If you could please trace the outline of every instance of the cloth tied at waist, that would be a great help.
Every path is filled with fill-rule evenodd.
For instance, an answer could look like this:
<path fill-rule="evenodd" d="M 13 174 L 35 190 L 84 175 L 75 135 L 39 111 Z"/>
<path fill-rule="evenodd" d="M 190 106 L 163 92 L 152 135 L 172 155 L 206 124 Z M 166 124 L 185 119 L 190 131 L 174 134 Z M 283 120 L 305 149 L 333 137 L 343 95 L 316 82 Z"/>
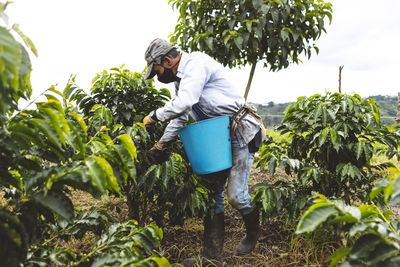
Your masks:
<path fill-rule="evenodd" d="M 257 115 L 257 108 L 254 106 L 247 103 L 245 103 L 235 114 L 232 118 L 231 121 L 231 134 L 234 135 L 240 121 L 248 114 L 249 114 L 259 123 L 260 129 L 260 136 L 259 140 L 255 140 L 258 145 L 261 146 L 262 142 L 266 139 L 266 132 L 265 127 L 263 124 L 262 119 L 258 113 Z"/>

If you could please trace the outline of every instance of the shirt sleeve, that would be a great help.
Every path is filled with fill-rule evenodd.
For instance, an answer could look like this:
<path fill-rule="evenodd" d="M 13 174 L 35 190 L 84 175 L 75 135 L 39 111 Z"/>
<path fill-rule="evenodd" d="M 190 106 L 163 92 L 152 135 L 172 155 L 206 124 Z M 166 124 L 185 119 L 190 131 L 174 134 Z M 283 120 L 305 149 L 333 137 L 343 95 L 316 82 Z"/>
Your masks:
<path fill-rule="evenodd" d="M 184 123 L 188 120 L 188 114 L 185 114 L 172 120 L 170 122 L 165 129 L 164 132 L 163 136 L 160 138 L 159 142 L 162 143 L 166 143 L 176 138 L 178 134 L 178 130 L 183 127 Z"/>
<path fill-rule="evenodd" d="M 158 120 L 163 121 L 176 118 L 182 115 L 190 112 L 192 105 L 196 104 L 199 100 L 203 89 L 210 77 L 209 71 L 207 69 L 207 65 L 199 60 L 189 59 L 184 71 L 184 75 L 180 82 L 178 94 L 170 101 L 163 107 L 156 110 L 156 115 Z"/>

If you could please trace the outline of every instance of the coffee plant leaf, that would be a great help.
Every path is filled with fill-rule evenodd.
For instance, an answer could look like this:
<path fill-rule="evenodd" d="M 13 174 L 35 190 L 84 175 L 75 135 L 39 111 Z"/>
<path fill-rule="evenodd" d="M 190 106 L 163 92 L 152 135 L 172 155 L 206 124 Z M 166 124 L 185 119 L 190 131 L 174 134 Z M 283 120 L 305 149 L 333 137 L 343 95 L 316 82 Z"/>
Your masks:
<path fill-rule="evenodd" d="M 172 43 L 177 43 L 185 52 L 202 51 L 213 57 L 226 66 L 233 67 L 265 61 L 269 68 L 274 71 L 288 67 L 289 61 L 298 63 L 300 54 L 304 53 L 309 58 L 311 54 L 311 48 L 316 47 L 314 43 L 325 30 L 324 25 L 324 18 L 332 19 L 332 8 L 330 3 L 301 1 L 294 2 L 286 1 L 271 1 L 265 4 L 262 0 L 252 1 L 252 5 L 245 1 L 234 0 L 228 3 L 200 1 L 183 1 L 175 0 L 168 3 L 179 12 L 179 19 L 171 38 Z"/>
<path fill-rule="evenodd" d="M 129 135 L 125 134 L 123 134 L 118 137 L 121 142 L 126 150 L 129 152 L 131 159 L 134 163 L 135 160 L 136 162 L 137 156 L 136 148 L 132 139 Z"/>
<path fill-rule="evenodd" d="M 120 189 L 116 177 L 114 176 L 113 169 L 106 159 L 97 156 L 93 156 L 94 159 L 97 163 L 102 169 L 106 176 L 107 181 L 108 189 L 112 190 L 118 193 L 120 193 Z"/>
<path fill-rule="evenodd" d="M 70 262 L 74 261 L 77 257 L 77 256 L 72 250 L 63 248 L 54 248 L 51 252 L 49 256 L 50 260 L 55 264 L 61 266 L 67 266 L 69 262 Z"/>
<path fill-rule="evenodd" d="M 396 254 L 399 250 L 395 246 L 390 244 L 379 236 L 372 234 L 367 234 L 360 237 L 356 242 L 349 253 L 348 258 L 351 261 L 358 261 L 362 259 L 368 260 L 368 265 L 373 266 Z"/>
<path fill-rule="evenodd" d="M 306 232 L 310 232 L 314 230 L 330 216 L 338 214 L 338 212 L 336 208 L 331 204 L 327 203 L 319 203 L 312 205 L 305 213 L 301 218 L 296 228 L 296 234 L 300 234 Z"/>
<path fill-rule="evenodd" d="M 50 190 L 46 192 L 39 192 L 35 193 L 32 197 L 33 200 L 43 206 L 49 209 L 63 218 L 69 221 L 73 218 L 74 214 L 73 205 L 71 201 L 67 196 L 60 192 L 52 190 Z"/>
<path fill-rule="evenodd" d="M 340 262 L 350 253 L 351 249 L 352 248 L 347 247 L 343 247 L 336 250 L 329 258 L 330 262 L 329 267 L 335 267 Z"/>
<path fill-rule="evenodd" d="M 89 158 L 85 159 L 85 164 L 88 168 L 90 174 L 91 180 L 92 185 L 96 188 L 102 193 L 105 194 L 107 185 L 107 175 L 103 168 L 100 165 L 93 156 L 89 157 Z"/>
<path fill-rule="evenodd" d="M 0 27 L 0 48 L 1 46 L 0 63 L 1 69 L 0 76 L 2 83 L 3 88 L 12 88 L 17 89 L 19 84 L 18 83 L 18 71 L 20 62 L 21 54 L 20 45 L 13 37 L 10 33 L 9 30 L 3 27 Z"/>

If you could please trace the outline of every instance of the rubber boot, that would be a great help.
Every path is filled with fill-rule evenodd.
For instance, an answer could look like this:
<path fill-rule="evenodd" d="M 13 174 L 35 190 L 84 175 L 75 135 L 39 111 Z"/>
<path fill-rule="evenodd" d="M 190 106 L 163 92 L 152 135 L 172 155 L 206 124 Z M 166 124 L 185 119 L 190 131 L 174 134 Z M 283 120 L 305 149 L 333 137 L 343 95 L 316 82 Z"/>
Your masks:
<path fill-rule="evenodd" d="M 249 253 L 254 249 L 258 238 L 259 228 L 259 209 L 255 208 L 253 211 L 248 214 L 244 215 L 242 215 L 245 225 L 246 231 L 246 236 L 242 239 L 237 248 L 237 254 L 241 255 Z"/>
<path fill-rule="evenodd" d="M 223 247 L 224 237 L 224 227 L 225 229 L 224 220 L 224 212 L 219 214 L 212 216 L 214 217 L 207 216 L 204 221 L 204 238 L 203 251 L 200 257 L 193 258 L 189 258 L 185 259 L 182 263 L 184 267 L 202 266 L 222 266 L 221 259 Z"/>

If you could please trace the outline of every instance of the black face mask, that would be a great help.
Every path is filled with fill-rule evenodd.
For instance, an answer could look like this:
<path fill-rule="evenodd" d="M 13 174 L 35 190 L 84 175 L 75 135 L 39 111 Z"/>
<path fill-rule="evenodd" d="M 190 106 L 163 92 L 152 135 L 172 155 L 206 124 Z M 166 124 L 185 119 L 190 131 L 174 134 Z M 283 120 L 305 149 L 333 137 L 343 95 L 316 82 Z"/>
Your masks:
<path fill-rule="evenodd" d="M 164 70 L 163 74 L 158 77 L 158 81 L 162 82 L 163 83 L 168 83 L 173 82 L 177 80 L 177 78 L 173 73 L 172 68 L 164 68 Z"/>

